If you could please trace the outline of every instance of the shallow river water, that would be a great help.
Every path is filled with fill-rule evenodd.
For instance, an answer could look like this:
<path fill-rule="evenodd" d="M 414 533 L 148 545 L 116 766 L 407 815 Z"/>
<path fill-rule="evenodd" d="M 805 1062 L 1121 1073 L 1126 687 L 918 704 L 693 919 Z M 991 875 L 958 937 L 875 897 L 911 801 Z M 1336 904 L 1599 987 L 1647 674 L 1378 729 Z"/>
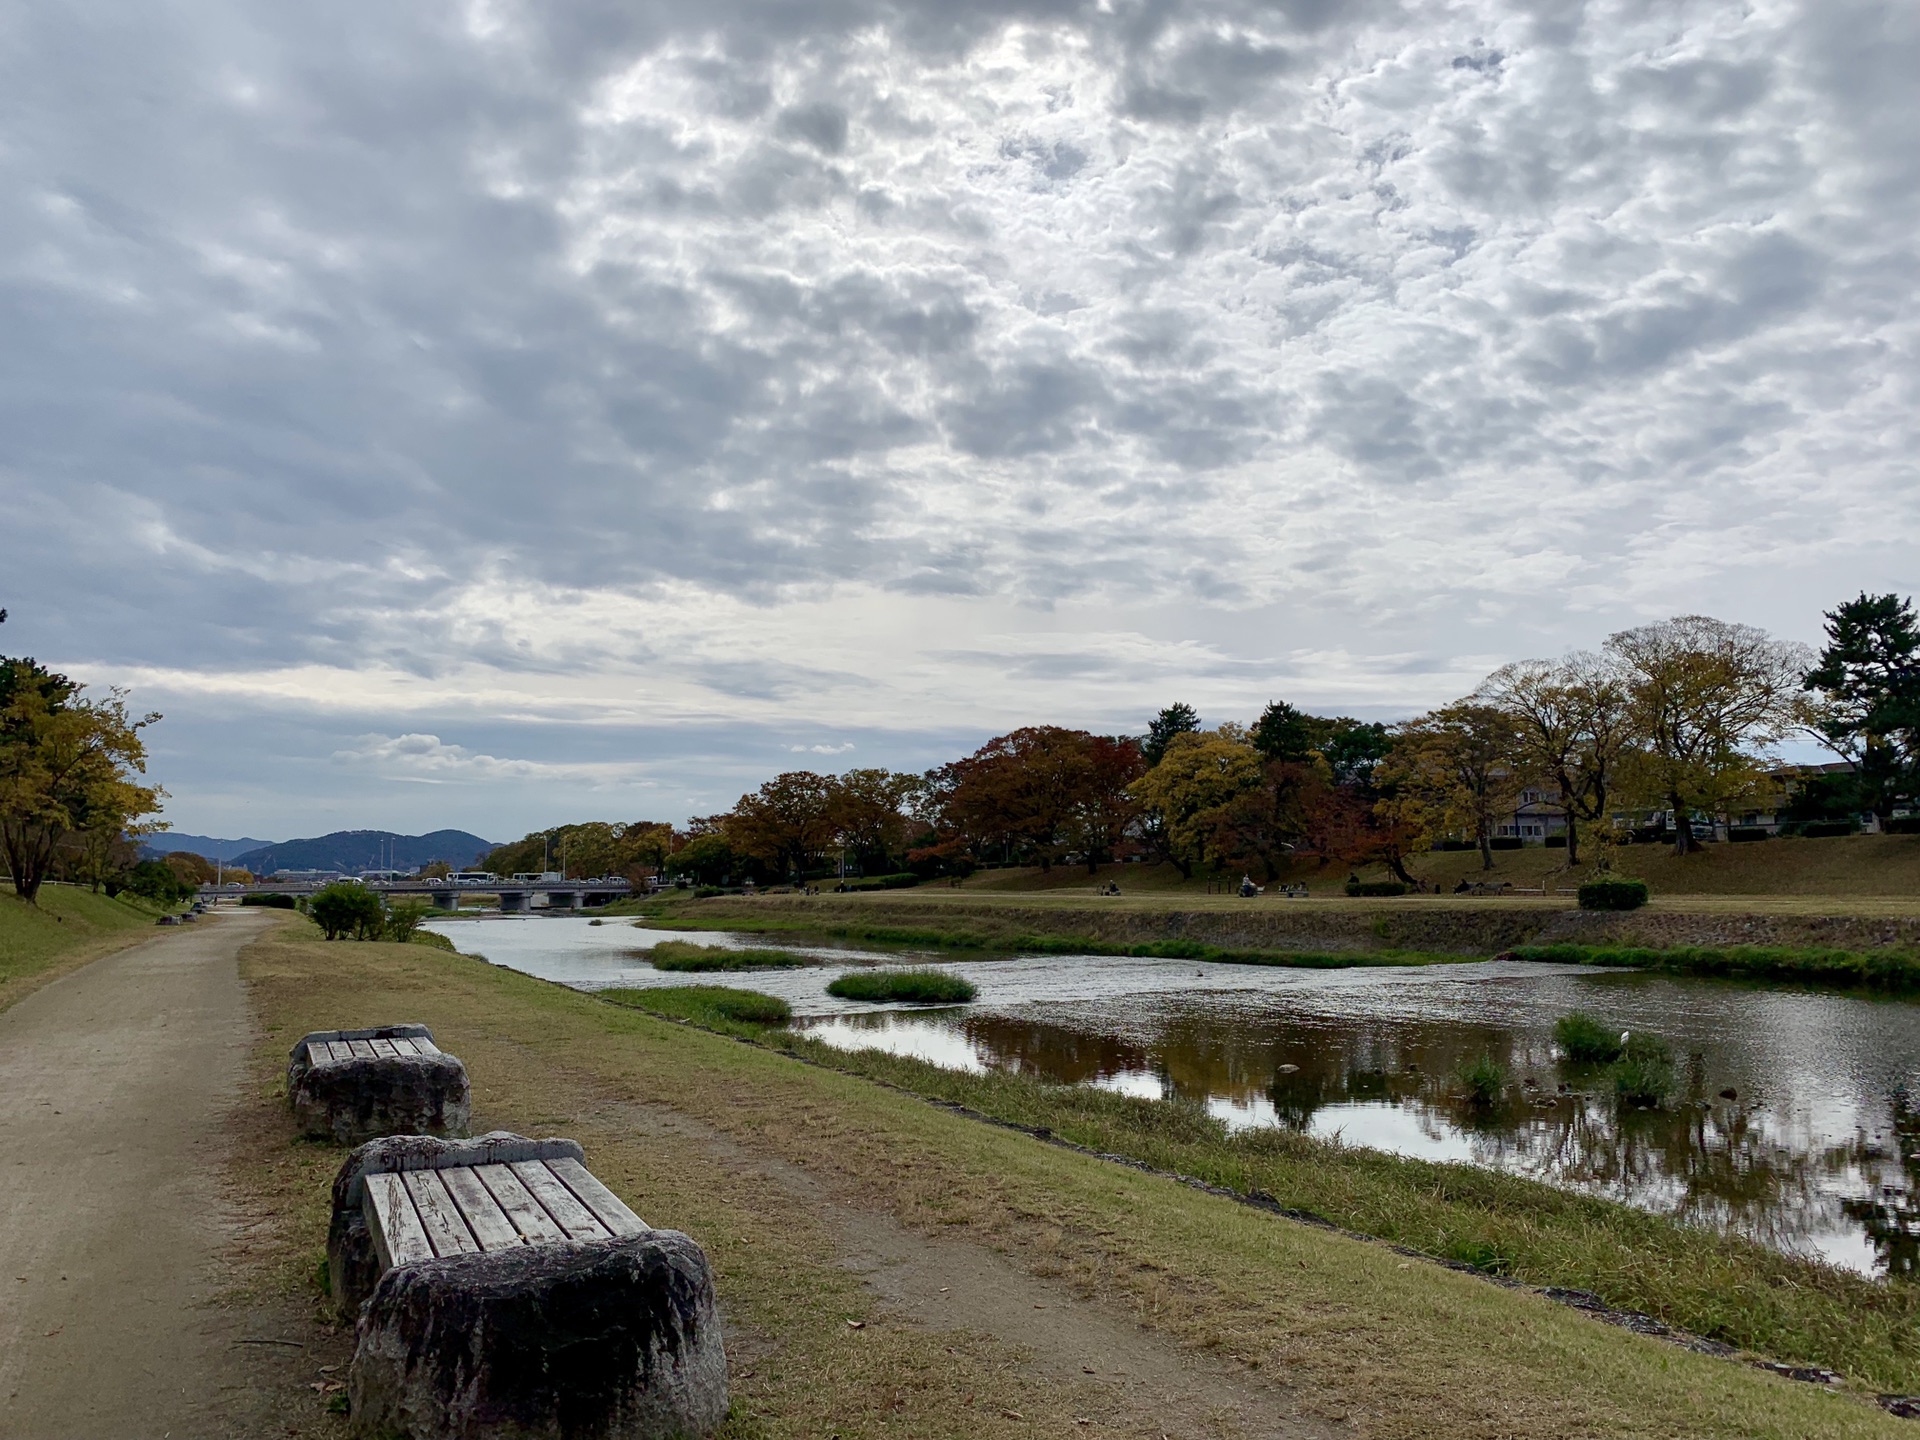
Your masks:
<path fill-rule="evenodd" d="M 648 931 L 621 920 L 534 916 L 431 924 L 466 952 L 584 989 L 713 981 L 779 994 L 794 1006 L 795 1027 L 841 1048 L 879 1048 L 961 1068 L 1005 1067 L 1035 1076 L 1199 1103 L 1231 1127 L 1276 1125 L 1423 1158 L 1467 1161 L 1598 1194 L 1684 1220 L 1726 1228 L 1872 1275 L 1920 1276 L 1920 1004 L 1519 962 L 1314 971 L 1148 959 L 1059 956 L 939 962 L 979 986 L 977 1002 L 961 1007 L 879 1009 L 826 996 L 825 986 L 857 952 L 825 946 L 792 946 L 829 962 L 818 967 L 721 977 L 656 972 L 643 956 L 655 939 L 767 945 L 766 937 Z M 1622 1107 L 1602 1076 L 1564 1065 L 1551 1042 L 1553 1020 L 1578 1007 L 1615 1027 L 1659 1035 L 1673 1047 L 1680 1080 L 1675 1101 L 1659 1111 Z M 1459 1097 L 1458 1068 L 1485 1053 L 1503 1062 L 1514 1081 L 1506 1104 L 1478 1111 Z"/>

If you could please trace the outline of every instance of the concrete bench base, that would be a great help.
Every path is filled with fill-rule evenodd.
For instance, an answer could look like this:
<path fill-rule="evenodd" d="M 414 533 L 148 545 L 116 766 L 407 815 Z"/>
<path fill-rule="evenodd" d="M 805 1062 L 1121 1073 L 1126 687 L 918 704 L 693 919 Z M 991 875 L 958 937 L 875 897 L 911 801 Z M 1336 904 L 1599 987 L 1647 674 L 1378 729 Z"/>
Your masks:
<path fill-rule="evenodd" d="M 360 1316 L 349 1385 L 351 1425 L 356 1436 L 441 1440 L 647 1440 L 707 1435 L 724 1421 L 728 1404 L 727 1367 L 709 1267 L 697 1245 L 678 1231 L 648 1231 L 620 1238 L 563 1241 L 417 1262 L 386 1271 Z"/>
<path fill-rule="evenodd" d="M 465 1135 L 470 1122 L 470 1085 L 462 1062 L 434 1046 L 430 1032 L 423 1025 L 398 1025 L 361 1030 L 317 1032 L 302 1038 L 291 1053 L 287 1075 L 289 1103 L 300 1131 L 310 1137 L 350 1144 L 394 1134 Z"/>

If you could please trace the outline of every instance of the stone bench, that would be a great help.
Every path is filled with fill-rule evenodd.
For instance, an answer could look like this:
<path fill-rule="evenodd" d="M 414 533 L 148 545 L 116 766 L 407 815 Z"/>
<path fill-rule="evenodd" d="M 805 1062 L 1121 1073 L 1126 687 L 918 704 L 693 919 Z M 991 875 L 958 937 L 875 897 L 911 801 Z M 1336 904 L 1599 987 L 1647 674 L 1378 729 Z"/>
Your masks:
<path fill-rule="evenodd" d="M 465 1142 L 401 1135 L 365 1144 L 350 1155 L 335 1180 L 328 1250 L 331 1288 L 344 1316 L 358 1321 L 348 1392 L 354 1432 L 366 1436 L 611 1440 L 707 1435 L 727 1412 L 727 1366 L 710 1271 L 700 1247 L 680 1232 L 651 1229 L 587 1170 L 579 1144 L 496 1133 Z"/>
<path fill-rule="evenodd" d="M 302 1134 L 349 1144 L 394 1134 L 464 1135 L 470 1119 L 470 1085 L 463 1065 L 457 1058 L 438 1049 L 426 1025 L 405 1024 L 366 1029 L 317 1032 L 304 1036 L 291 1050 L 287 1076 L 288 1101 Z"/>

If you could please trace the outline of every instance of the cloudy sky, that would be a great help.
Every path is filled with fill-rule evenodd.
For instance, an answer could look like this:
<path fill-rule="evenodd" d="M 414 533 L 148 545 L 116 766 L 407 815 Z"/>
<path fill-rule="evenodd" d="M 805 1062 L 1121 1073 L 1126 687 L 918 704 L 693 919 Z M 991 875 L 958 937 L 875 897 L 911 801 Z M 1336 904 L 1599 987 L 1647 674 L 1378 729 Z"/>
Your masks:
<path fill-rule="evenodd" d="M 1821 610 L 1862 588 L 1912 590 L 1919 528 L 1920 8 L 1908 3 L 1250 0 L 663 0 L 292 5 L 71 0 L 0 10 L 0 591 L 13 616 L 0 640 L 164 711 L 155 763 L 181 830 L 276 837 L 353 825 L 513 834 L 568 818 L 676 818 L 718 809 L 777 768 L 933 764 L 1011 725 L 1047 721 L 1133 731 L 1171 699 L 1244 720 L 1270 698 L 1388 719 L 1455 696 L 1500 662 L 1589 644 L 1644 619 L 1699 610 L 1816 640 Z"/>

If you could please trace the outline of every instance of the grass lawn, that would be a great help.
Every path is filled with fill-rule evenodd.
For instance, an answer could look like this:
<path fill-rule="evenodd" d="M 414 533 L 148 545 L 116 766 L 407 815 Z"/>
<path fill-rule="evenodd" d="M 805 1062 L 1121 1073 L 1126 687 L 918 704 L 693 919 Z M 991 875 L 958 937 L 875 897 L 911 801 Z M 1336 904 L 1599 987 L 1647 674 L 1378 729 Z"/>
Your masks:
<path fill-rule="evenodd" d="M 1053 1374 L 986 1311 L 946 1312 L 945 1285 L 916 1299 L 882 1272 L 868 1286 L 852 1268 L 867 1234 L 977 1258 L 954 1275 L 1010 1268 L 1006 1304 L 1026 1318 L 1049 1305 L 1048 1332 L 1115 1316 L 1129 1342 L 1162 1347 L 1191 1371 L 1259 1391 L 1273 1418 L 1297 1416 L 1301 1433 L 1374 1437 L 1667 1436 L 1902 1436 L 1910 1427 L 1867 1404 L 1603 1325 L 1539 1298 L 975 1120 L 895 1087 L 921 1078 L 905 1069 L 867 1079 L 425 947 L 318 943 L 289 923 L 241 957 L 264 1038 L 253 1061 L 263 1108 L 279 1086 L 289 1037 L 314 1029 L 419 1017 L 470 1068 L 476 1127 L 578 1137 L 595 1171 L 652 1223 L 687 1230 L 711 1255 L 728 1321 L 736 1403 L 728 1440 L 762 1437 L 1196 1436 L 1234 1433 L 1086 1367 Z M 274 1222 L 258 1240 L 284 1290 L 308 1294 L 324 1242 L 327 1183 L 340 1152 L 292 1142 L 282 1119 L 284 1142 L 237 1153 L 233 1180 Z M 1330 1189 L 1364 1177 L 1330 1176 Z"/>
<path fill-rule="evenodd" d="M 794 951 L 765 948 L 730 948 L 700 945 L 685 941 L 661 940 L 645 952 L 645 957 L 656 969 L 672 972 L 725 972 L 804 967 L 815 962 Z"/>
<path fill-rule="evenodd" d="M 146 938 L 142 932 L 151 930 L 162 909 L 133 898 L 111 899 L 83 888 L 48 884 L 40 889 L 37 906 L 20 901 L 9 886 L 0 885 L 0 1010 L 6 1009 L 61 974 L 124 945 Z"/>

